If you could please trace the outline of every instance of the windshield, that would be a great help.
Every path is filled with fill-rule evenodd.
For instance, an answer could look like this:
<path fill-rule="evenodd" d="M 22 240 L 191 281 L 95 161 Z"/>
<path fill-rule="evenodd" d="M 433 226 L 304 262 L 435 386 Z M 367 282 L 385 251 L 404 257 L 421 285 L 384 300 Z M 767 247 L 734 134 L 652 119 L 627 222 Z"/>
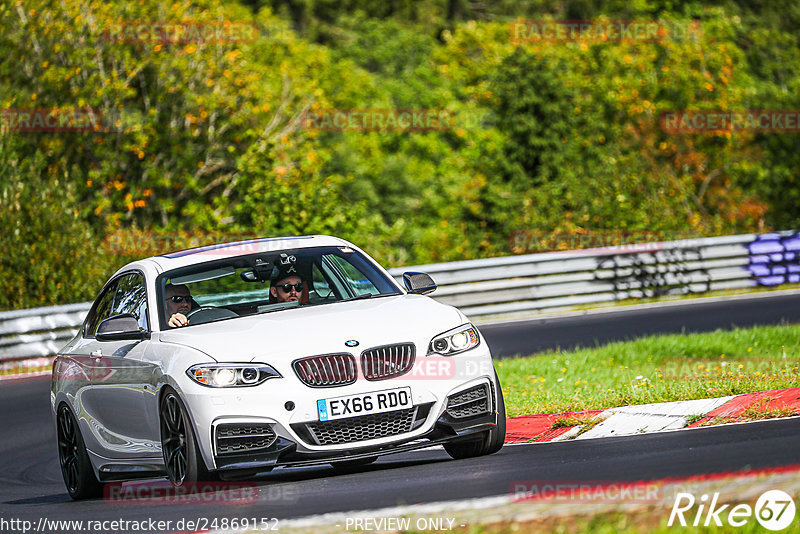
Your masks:
<path fill-rule="evenodd" d="M 359 298 L 370 298 L 401 293 L 393 281 L 380 272 L 369 260 L 350 247 L 318 247 L 312 248 L 253 254 L 209 262 L 171 271 L 160 275 L 157 282 L 160 308 L 159 313 L 162 329 L 194 325 L 221 320 L 306 306 L 324 305 Z"/>

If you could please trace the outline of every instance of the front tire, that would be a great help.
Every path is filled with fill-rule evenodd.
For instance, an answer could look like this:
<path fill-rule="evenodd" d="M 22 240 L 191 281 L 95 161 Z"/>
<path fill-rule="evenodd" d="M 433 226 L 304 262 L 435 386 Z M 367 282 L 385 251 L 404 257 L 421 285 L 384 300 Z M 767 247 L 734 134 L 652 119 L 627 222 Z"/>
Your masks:
<path fill-rule="evenodd" d="M 182 401 L 174 391 L 170 390 L 163 397 L 160 402 L 161 436 L 162 451 L 168 478 L 173 485 L 180 486 L 187 483 L 210 480 L 211 476 L 200 456 L 192 425 Z"/>
<path fill-rule="evenodd" d="M 495 371 L 495 394 L 497 401 L 497 407 L 496 411 L 497 421 L 494 428 L 486 432 L 477 440 L 458 443 L 452 443 L 444 444 L 445 451 L 454 459 L 462 459 L 491 454 L 499 451 L 502 447 L 505 439 L 506 429 L 506 414 L 504 400 L 501 386 Z"/>
<path fill-rule="evenodd" d="M 62 404 L 57 413 L 57 433 L 59 457 L 62 474 L 68 493 L 72 499 L 77 500 L 99 497 L 103 491 L 103 484 L 96 479 L 89 457 L 76 420 L 70 409 L 66 404 Z"/>

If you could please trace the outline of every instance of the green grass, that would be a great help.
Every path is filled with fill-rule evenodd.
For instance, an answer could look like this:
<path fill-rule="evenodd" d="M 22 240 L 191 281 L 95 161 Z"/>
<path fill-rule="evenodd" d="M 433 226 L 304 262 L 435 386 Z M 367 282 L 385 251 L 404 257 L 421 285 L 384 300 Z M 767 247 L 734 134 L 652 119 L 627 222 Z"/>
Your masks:
<path fill-rule="evenodd" d="M 790 417 L 798 415 L 798 410 L 794 408 L 768 409 L 768 403 L 775 399 L 767 397 L 763 397 L 746 409 L 743 413 L 736 417 L 722 416 L 716 416 L 702 422 L 699 426 L 711 426 L 736 422 L 747 422 L 778 418 Z"/>
<path fill-rule="evenodd" d="M 561 417 L 563 418 L 558 418 L 553 422 L 551 426 L 551 431 L 559 428 L 571 427 L 579 425 L 588 425 L 593 423 L 592 418 L 590 417 Z"/>
<path fill-rule="evenodd" d="M 693 424 L 701 420 L 705 416 L 698 414 L 694 414 L 696 415 L 691 415 L 686 418 L 686 425 L 688 426 Z"/>
<path fill-rule="evenodd" d="M 697 334 L 655 336 L 588 349 L 549 352 L 522 358 L 506 358 L 495 363 L 503 389 L 508 416 L 601 409 L 619 406 L 717 397 L 773 389 L 800 387 L 800 325 L 781 325 Z"/>

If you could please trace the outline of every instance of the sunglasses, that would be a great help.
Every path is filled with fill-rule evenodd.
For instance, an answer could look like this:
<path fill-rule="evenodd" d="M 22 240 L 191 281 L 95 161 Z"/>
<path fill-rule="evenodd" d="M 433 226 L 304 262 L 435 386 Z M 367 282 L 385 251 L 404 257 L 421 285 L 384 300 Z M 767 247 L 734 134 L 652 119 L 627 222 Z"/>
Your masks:
<path fill-rule="evenodd" d="M 166 300 L 169 300 L 175 303 L 180 303 L 185 302 L 189 303 L 191 297 L 187 296 L 179 296 L 175 295 L 177 296 L 172 296 L 167 298 Z"/>
<path fill-rule="evenodd" d="M 284 293 L 289 293 L 293 287 L 296 292 L 300 292 L 304 289 L 304 285 L 303 281 L 298 283 L 293 285 L 293 284 L 286 283 L 278 286 Z"/>

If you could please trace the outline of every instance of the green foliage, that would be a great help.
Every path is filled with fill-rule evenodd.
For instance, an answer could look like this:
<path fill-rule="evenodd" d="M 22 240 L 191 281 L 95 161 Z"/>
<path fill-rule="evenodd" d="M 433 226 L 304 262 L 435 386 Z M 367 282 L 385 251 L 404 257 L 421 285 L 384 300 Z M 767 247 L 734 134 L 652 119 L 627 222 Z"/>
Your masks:
<path fill-rule="evenodd" d="M 205 0 L 181 3 L 68 0 L 61 2 L 0 0 L 0 109 L 95 109 L 103 116 L 95 131 L 6 133 L 2 145 L 0 186 L 10 208 L 3 210 L 5 255 L 0 273 L 9 283 L 0 308 L 86 300 L 112 269 L 132 258 L 239 236 L 332 233 L 355 241 L 390 266 L 510 254 L 509 235 L 518 230 L 548 234 L 627 230 L 706 235 L 794 227 L 800 222 L 800 154 L 796 134 L 669 134 L 659 129 L 658 116 L 667 109 L 799 108 L 800 8 L 788 0 L 763 9 L 745 1 L 694 2 L 499 1 L 487 4 L 457 0 L 439 1 Z M 517 19 L 647 19 L 691 29 L 678 37 L 645 42 L 515 44 L 508 23 Z M 317 131 L 304 124 L 305 113 L 338 109 L 446 110 L 454 120 L 444 131 Z M 112 42 L 103 31 L 118 21 L 228 21 L 255 25 L 257 32 L 244 42 Z M 115 248 L 112 242 L 130 237 L 136 246 Z"/>
<path fill-rule="evenodd" d="M 117 267 L 93 247 L 93 234 L 79 216 L 74 185 L 63 171 L 48 166 L 41 154 L 26 158 L 16 149 L 10 136 L 0 134 L 0 198 L 3 208 L 0 212 L 0 247 L 3 251 L 0 261 L 0 274 L 3 280 L 3 290 L 0 294 L 0 309 L 43 306 L 93 298 L 102 286 L 109 271 Z"/>

